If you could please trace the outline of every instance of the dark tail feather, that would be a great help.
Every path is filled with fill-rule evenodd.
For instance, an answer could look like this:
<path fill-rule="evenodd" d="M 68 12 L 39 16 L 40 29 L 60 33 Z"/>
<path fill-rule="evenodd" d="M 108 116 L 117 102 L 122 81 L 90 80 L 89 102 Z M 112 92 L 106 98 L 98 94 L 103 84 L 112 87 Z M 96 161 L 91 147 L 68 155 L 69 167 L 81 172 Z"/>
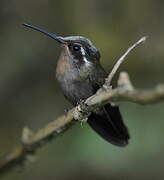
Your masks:
<path fill-rule="evenodd" d="M 130 137 L 129 136 L 128 130 L 124 124 L 118 107 L 116 106 L 112 106 L 109 104 L 108 104 L 103 107 L 101 112 L 99 113 L 92 113 L 89 117 L 87 122 L 99 135 L 109 142 L 115 145 L 120 146 L 126 146 Z"/>

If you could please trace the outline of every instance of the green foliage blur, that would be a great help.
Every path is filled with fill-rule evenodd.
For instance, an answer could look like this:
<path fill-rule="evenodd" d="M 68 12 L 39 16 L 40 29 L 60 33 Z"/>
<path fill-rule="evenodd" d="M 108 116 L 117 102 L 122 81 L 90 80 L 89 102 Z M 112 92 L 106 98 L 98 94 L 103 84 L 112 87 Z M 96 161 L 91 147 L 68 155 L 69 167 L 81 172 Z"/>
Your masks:
<path fill-rule="evenodd" d="M 100 49 L 101 55 L 101 61 L 106 70 L 110 71 L 116 61 L 129 46 L 141 37 L 145 35 L 149 36 L 147 42 L 130 54 L 119 70 L 128 72 L 134 85 L 139 88 L 150 88 L 159 83 L 164 83 L 164 1 L 160 0 L 102 0 L 66 0 L 1 0 L 0 3 L 0 157 L 2 157 L 20 142 L 20 138 L 23 126 L 27 126 L 35 130 L 40 128 L 63 113 L 65 109 L 72 107 L 64 98 L 55 78 L 55 70 L 56 62 L 60 52 L 60 47 L 55 41 L 37 32 L 32 31 L 21 26 L 22 23 L 30 23 L 41 27 L 47 30 L 63 36 L 74 35 L 81 35 L 88 38 Z M 131 136 L 130 144 L 125 148 L 118 148 L 104 141 L 85 124 L 81 127 L 80 123 L 73 127 L 61 136 L 49 143 L 38 151 L 34 157 L 36 160 L 32 163 L 25 163 L 24 168 L 18 167 L 1 178 L 4 180 L 33 180 L 37 179 L 42 180 L 71 180 L 76 179 L 121 180 L 156 179 L 160 180 L 164 179 L 164 173 L 163 169 L 164 165 L 164 104 L 162 103 L 155 105 L 142 106 L 130 103 L 120 103 L 120 107 L 125 122 L 129 128 Z M 117 81 L 118 73 L 114 80 Z"/>

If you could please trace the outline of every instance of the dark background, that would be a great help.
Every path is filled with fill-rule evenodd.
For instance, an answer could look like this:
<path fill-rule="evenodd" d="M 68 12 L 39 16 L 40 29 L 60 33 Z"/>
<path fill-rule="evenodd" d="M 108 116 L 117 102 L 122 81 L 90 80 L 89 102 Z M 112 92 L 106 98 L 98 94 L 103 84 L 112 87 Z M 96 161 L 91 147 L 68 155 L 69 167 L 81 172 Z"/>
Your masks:
<path fill-rule="evenodd" d="M 39 33 L 23 28 L 20 23 L 30 23 L 44 28 L 45 29 L 63 36 L 74 35 L 81 35 L 89 38 L 100 50 L 102 58 L 101 61 L 106 70 L 110 71 L 116 61 L 129 46 L 144 35 L 150 36 L 145 44 L 141 46 L 128 56 L 127 61 L 121 66 L 120 71 L 127 71 L 130 75 L 132 81 L 135 86 L 141 88 L 150 88 L 159 83 L 164 83 L 164 1 L 160 0 L 106 0 L 102 1 L 98 0 L 71 0 L 67 1 L 61 0 L 1 0 L 0 3 L 0 158 L 12 149 L 20 140 L 21 133 L 24 126 L 27 126 L 35 130 L 43 126 L 63 113 L 65 109 L 71 107 L 67 101 L 65 100 L 55 79 L 55 72 L 56 62 L 60 52 L 60 47 L 55 41 Z M 47 180 L 57 179 L 61 180 L 74 179 L 104 179 L 113 180 L 164 179 L 164 120 L 164 104 L 142 106 L 130 103 L 120 103 L 120 108 L 126 123 L 129 128 L 131 135 L 130 144 L 125 148 L 119 148 L 107 143 L 91 130 L 87 124 L 83 124 L 83 128 L 78 124 L 50 143 L 38 151 L 35 157 L 36 160 L 32 163 L 26 163 L 24 168 L 18 167 L 1 179 L 6 180 L 33 180 L 38 179 L 42 180 L 49 179 Z"/>

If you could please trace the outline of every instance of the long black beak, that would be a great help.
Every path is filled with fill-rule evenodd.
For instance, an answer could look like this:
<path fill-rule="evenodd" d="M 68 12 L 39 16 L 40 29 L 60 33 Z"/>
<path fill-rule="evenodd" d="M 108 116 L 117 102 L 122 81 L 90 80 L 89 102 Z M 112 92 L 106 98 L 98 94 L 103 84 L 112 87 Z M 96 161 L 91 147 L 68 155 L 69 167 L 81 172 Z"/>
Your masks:
<path fill-rule="evenodd" d="M 66 43 L 63 39 L 62 37 L 47 31 L 35 26 L 28 24 L 25 23 L 21 25 L 23 25 L 23 26 L 33 29 L 42 33 L 54 39 L 58 42 L 64 44 Z"/>

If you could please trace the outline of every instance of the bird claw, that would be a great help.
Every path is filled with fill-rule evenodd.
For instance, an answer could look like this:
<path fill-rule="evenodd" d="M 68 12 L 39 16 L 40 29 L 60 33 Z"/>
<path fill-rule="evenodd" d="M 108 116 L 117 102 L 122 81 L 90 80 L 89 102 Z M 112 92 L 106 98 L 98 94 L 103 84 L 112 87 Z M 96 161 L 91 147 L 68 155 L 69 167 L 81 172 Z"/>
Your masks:
<path fill-rule="evenodd" d="M 67 114 L 69 110 L 70 109 L 64 109 L 64 115 L 68 115 Z"/>
<path fill-rule="evenodd" d="M 77 101 L 77 105 L 78 105 L 85 102 L 85 100 L 83 99 L 81 99 Z"/>

